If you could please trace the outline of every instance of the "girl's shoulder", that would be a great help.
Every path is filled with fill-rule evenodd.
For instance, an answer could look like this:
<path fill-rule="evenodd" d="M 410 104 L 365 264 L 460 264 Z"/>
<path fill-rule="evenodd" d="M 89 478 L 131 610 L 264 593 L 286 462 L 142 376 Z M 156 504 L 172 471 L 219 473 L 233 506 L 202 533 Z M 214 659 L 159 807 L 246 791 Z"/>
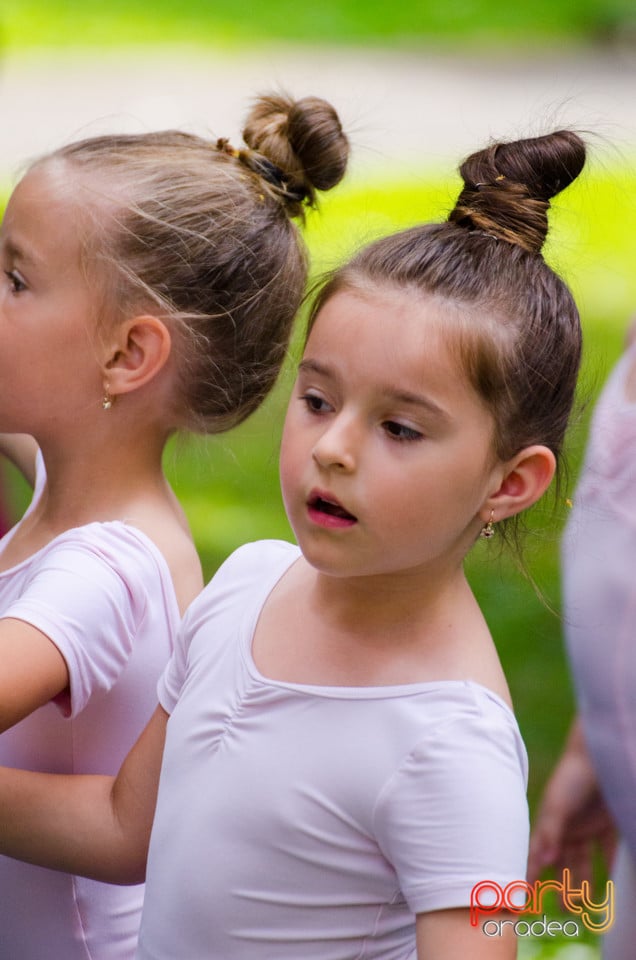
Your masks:
<path fill-rule="evenodd" d="M 127 522 L 122 522 L 121 526 L 136 532 L 138 536 L 144 538 L 161 557 L 168 571 L 182 615 L 203 589 L 203 577 L 200 559 L 186 520 L 180 509 L 168 509 L 164 507 L 158 509 L 138 512 Z"/>
<path fill-rule="evenodd" d="M 234 551 L 221 565 L 211 580 L 188 609 L 188 619 L 192 624 L 200 618 L 208 616 L 211 609 L 231 603 L 260 606 L 287 569 L 301 556 L 299 548 L 295 545 L 286 541 L 276 540 L 262 540 L 245 544 Z"/>
<path fill-rule="evenodd" d="M 139 490 L 128 502 L 122 502 L 114 514 L 79 525 L 61 534 L 56 540 L 83 541 L 89 549 L 92 543 L 96 549 L 101 549 L 107 543 L 112 544 L 112 564 L 124 568 L 129 560 L 132 575 L 138 570 L 159 570 L 162 579 L 168 578 L 182 615 L 203 587 L 201 564 L 185 514 L 179 502 L 169 486 L 162 485 L 150 491 Z M 36 478 L 33 499 L 25 518 L 33 509 L 42 495 L 46 482 L 46 471 L 42 457 L 38 452 L 36 463 Z"/>
<path fill-rule="evenodd" d="M 138 588 L 140 582 L 157 578 L 168 579 L 169 572 L 165 558 L 161 551 L 149 536 L 138 528 L 121 521 L 95 521 L 76 527 L 72 527 L 54 536 L 35 551 L 8 568 L 0 571 L 0 578 L 11 578 L 23 574 L 31 578 L 44 569 L 55 567 L 61 570 L 85 572 L 93 561 L 116 572 L 121 579 Z"/>
<path fill-rule="evenodd" d="M 245 543 L 235 550 L 220 567 L 218 572 L 214 579 L 219 576 L 227 576 L 230 572 L 234 575 L 240 571 L 242 575 L 247 578 L 257 576 L 260 580 L 266 571 L 273 579 L 294 562 L 301 554 L 300 547 L 288 541 L 270 539 Z"/>
<path fill-rule="evenodd" d="M 229 580 L 248 583 L 252 581 L 264 584 L 270 581 L 275 581 L 301 554 L 299 547 L 287 541 L 269 539 L 246 543 L 235 550 L 222 564 L 204 591 L 211 591 Z"/>

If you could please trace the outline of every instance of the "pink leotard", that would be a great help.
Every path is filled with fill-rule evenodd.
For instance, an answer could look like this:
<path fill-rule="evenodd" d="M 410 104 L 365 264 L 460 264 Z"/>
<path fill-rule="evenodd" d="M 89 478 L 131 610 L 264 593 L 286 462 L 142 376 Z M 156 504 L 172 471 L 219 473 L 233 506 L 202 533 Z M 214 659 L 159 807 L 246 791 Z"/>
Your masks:
<path fill-rule="evenodd" d="M 95 523 L 67 531 L 24 562 L 0 574 L 0 616 L 23 620 L 46 634 L 64 655 L 70 675 L 70 695 L 39 709 L 0 736 L 0 764 L 39 771 L 70 773 L 115 773 L 156 707 L 156 682 L 169 657 L 181 617 L 168 567 L 161 553 L 142 532 L 121 522 Z M 5 960 L 130 960 L 135 952 L 144 887 L 118 887 L 78 878 L 0 857 L 0 959 Z M 33 502 L 39 497 L 43 482 L 41 463 Z"/>

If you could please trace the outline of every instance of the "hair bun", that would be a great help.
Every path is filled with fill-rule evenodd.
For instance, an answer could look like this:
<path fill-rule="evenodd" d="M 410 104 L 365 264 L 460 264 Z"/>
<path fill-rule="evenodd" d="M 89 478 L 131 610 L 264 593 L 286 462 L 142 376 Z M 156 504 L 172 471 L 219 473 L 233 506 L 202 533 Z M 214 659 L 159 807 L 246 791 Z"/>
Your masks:
<path fill-rule="evenodd" d="M 268 95 L 257 98 L 247 119 L 243 133 L 244 141 L 251 150 L 259 154 L 282 171 L 291 189 L 289 197 L 282 195 L 293 204 L 299 205 L 298 195 L 305 195 L 313 204 L 316 190 L 326 190 L 336 185 L 345 173 L 349 152 L 349 145 L 335 109 L 325 100 L 315 97 L 306 97 L 296 101 L 284 95 Z"/>
<path fill-rule="evenodd" d="M 468 157 L 460 167 L 464 187 L 448 220 L 470 229 L 478 229 L 496 238 L 520 245 L 529 252 L 538 254 L 546 238 L 548 229 L 547 211 L 550 199 L 570 185 L 580 173 L 585 163 L 586 149 L 583 140 L 573 131 L 561 130 L 543 136 L 505 143 L 497 143 Z"/>

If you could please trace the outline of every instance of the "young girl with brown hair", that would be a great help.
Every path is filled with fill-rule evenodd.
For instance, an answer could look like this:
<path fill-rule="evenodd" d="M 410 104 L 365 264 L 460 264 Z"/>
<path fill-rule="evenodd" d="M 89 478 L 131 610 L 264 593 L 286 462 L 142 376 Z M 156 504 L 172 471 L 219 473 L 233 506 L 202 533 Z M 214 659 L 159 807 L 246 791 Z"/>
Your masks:
<path fill-rule="evenodd" d="M 469 158 L 461 169 L 465 186 L 448 223 L 421 226 L 375 242 L 334 274 L 317 300 L 285 425 L 281 455 L 282 496 L 299 545 L 269 541 L 246 545 L 231 557 L 187 612 L 174 655 L 158 686 L 160 705 L 116 778 L 43 778 L 7 769 L 0 774 L 0 844 L 10 854 L 122 883 L 148 876 L 139 950 L 139 960 L 272 960 L 378 958 L 507 959 L 515 955 L 514 936 L 489 937 L 469 923 L 471 890 L 484 879 L 504 885 L 524 877 L 527 851 L 526 758 L 495 647 L 463 571 L 463 560 L 480 533 L 489 538 L 541 497 L 553 478 L 574 393 L 580 352 L 580 322 L 571 294 L 541 257 L 550 197 L 568 185 L 584 167 L 585 149 L 576 134 L 559 132 L 545 137 L 494 146 Z"/>
<path fill-rule="evenodd" d="M 115 773 L 153 712 L 156 683 L 172 651 L 182 613 L 202 587 L 201 569 L 186 521 L 164 475 L 161 460 L 167 439 L 180 428 L 219 433 L 244 419 L 258 406 L 276 379 L 305 283 L 306 257 L 292 218 L 343 175 L 348 147 L 335 112 L 324 100 L 267 97 L 258 100 L 247 121 L 243 151 L 176 131 L 90 139 L 71 144 L 34 163 L 13 192 L 0 231 L 3 278 L 0 293 L 0 427 L 3 447 L 35 482 L 33 500 L 21 522 L 0 541 L 0 762 L 33 770 L 60 773 Z M 133 957 L 144 887 L 120 888 L 0 858 L 0 952 L 4 957 L 113 960 Z"/>

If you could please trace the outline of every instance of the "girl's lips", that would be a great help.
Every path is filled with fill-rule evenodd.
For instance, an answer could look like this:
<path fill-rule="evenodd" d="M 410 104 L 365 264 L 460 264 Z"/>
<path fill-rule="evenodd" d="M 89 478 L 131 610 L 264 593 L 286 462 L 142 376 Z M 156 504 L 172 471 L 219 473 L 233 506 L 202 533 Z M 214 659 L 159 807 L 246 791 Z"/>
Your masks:
<path fill-rule="evenodd" d="M 347 511 L 336 499 L 325 493 L 319 492 L 312 492 L 307 502 L 308 514 L 311 520 L 318 525 L 332 529 L 350 527 L 357 523 L 357 518 Z"/>

